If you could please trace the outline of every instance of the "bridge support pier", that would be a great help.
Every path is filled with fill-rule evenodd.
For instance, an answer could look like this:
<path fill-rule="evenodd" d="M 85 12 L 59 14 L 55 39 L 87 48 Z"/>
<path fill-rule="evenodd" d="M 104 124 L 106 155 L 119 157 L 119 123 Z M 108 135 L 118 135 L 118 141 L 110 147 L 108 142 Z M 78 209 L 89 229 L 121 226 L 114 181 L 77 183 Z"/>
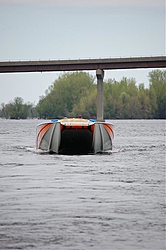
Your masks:
<path fill-rule="evenodd" d="M 103 116 L 103 84 L 104 74 L 104 70 L 100 69 L 98 69 L 96 70 L 97 84 L 97 121 L 101 121 L 100 122 L 104 121 Z"/>

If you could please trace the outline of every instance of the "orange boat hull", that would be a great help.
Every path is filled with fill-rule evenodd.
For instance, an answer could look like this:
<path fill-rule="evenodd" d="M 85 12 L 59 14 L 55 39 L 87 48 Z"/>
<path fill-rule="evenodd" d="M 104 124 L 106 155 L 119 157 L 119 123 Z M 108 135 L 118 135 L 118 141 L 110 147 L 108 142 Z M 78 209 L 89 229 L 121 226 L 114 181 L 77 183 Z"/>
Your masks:
<path fill-rule="evenodd" d="M 101 153 L 106 151 L 112 149 L 112 140 L 114 136 L 113 129 L 113 125 L 109 123 L 101 122 L 97 122 L 93 120 L 82 119 L 78 118 L 73 118 L 69 119 L 65 119 L 57 120 L 53 120 L 49 122 L 42 123 L 37 126 L 36 148 L 52 153 L 63 154 L 78 154 Z"/>

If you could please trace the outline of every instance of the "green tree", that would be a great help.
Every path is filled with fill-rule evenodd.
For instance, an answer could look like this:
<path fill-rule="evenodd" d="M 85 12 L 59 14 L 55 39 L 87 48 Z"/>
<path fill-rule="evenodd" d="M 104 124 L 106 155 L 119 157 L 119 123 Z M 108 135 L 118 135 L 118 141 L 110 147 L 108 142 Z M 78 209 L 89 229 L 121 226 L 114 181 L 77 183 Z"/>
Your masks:
<path fill-rule="evenodd" d="M 152 94 L 156 101 L 156 111 L 154 115 L 154 118 L 165 119 L 166 117 L 166 71 L 157 70 L 153 70 L 153 71 L 149 73 L 149 79 L 150 85 L 151 97 L 152 99 Z M 155 106 L 154 102 L 152 103 L 153 107 Z"/>
<path fill-rule="evenodd" d="M 138 118 L 145 119 L 151 118 L 151 107 L 149 95 L 149 90 L 144 88 L 144 84 L 140 84 L 139 87 L 139 88 L 138 92 L 137 97 L 139 104 L 139 114 Z"/>
<path fill-rule="evenodd" d="M 73 110 L 73 108 L 76 112 L 76 107 L 78 104 L 78 102 L 80 106 L 82 102 L 80 101 L 82 97 L 88 96 L 91 89 L 94 89 L 94 80 L 95 78 L 84 72 L 76 72 L 72 73 L 65 73 L 60 76 L 49 88 L 46 93 L 46 96 L 41 98 L 37 106 L 37 110 L 40 116 L 40 117 L 49 118 L 68 116 L 74 115 Z"/>
<path fill-rule="evenodd" d="M 13 102 L 11 102 L 5 105 L 4 103 L 0 105 L 2 106 L 1 112 L 1 116 L 6 118 L 21 119 L 26 119 L 28 117 L 28 113 L 30 116 L 30 110 L 32 109 L 33 105 L 29 103 L 30 104 L 25 104 L 23 103 L 23 99 L 20 97 L 16 97 Z"/>
<path fill-rule="evenodd" d="M 105 114 L 107 118 L 116 118 L 121 119 L 126 118 L 124 119 L 131 118 L 136 118 L 138 113 L 138 106 L 137 100 L 134 105 L 132 101 L 133 97 L 135 99 L 138 92 L 135 79 L 131 78 L 132 79 L 129 79 L 125 77 L 124 76 L 120 82 L 118 82 L 114 79 L 109 79 L 105 84 L 104 88 L 105 88 L 104 92 L 105 102 L 104 101 Z"/>
<path fill-rule="evenodd" d="M 81 114 L 85 117 L 90 118 L 96 118 L 97 108 L 97 97 L 96 78 L 84 72 L 76 72 L 72 73 L 64 73 L 45 91 L 45 95 L 40 97 L 40 99 L 36 107 L 29 103 L 24 104 L 22 97 L 16 97 L 13 102 L 6 104 L 2 103 L 0 109 L 0 117 L 13 118 L 20 118 L 24 119 L 28 117 L 53 118 L 60 118 L 65 116 L 72 117 L 77 116 Z M 150 83 L 149 88 L 145 88 L 143 83 L 137 86 L 135 79 L 123 77 L 119 82 L 114 79 L 109 79 L 104 82 L 104 119 L 114 119 L 112 118 L 125 119 L 147 119 L 149 118 L 166 119 L 166 71 L 156 70 L 149 73 L 149 81 Z"/>
<path fill-rule="evenodd" d="M 78 103 L 74 105 L 73 109 L 72 116 L 76 116 L 76 117 L 80 115 L 80 113 L 83 117 L 90 118 L 96 118 L 97 108 L 97 99 L 96 101 L 97 94 L 97 90 L 96 86 L 90 90 L 87 91 L 90 93 L 85 94 L 87 95 L 82 96 Z"/>

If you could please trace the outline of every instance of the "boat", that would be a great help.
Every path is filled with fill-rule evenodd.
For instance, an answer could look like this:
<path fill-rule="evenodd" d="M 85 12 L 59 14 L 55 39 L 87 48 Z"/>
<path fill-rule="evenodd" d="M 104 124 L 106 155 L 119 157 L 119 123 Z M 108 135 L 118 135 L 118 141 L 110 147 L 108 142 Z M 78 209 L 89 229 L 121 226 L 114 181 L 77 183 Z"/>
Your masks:
<path fill-rule="evenodd" d="M 61 154 L 93 154 L 102 153 L 112 149 L 112 140 L 114 136 L 113 127 L 112 123 L 103 122 L 99 122 L 95 120 L 91 119 L 75 118 L 66 118 L 62 119 L 55 119 L 45 122 L 41 123 L 37 125 L 36 134 L 36 149 L 43 150 L 50 153 Z"/>

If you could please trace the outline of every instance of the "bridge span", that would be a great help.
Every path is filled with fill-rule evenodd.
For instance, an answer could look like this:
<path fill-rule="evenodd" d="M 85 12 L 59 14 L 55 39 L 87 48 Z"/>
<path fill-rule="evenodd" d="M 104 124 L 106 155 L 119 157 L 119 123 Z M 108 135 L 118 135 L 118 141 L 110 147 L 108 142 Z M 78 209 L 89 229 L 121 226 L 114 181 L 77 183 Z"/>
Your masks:
<path fill-rule="evenodd" d="M 166 67 L 166 56 L 159 56 L 155 57 L 141 57 L 119 58 L 113 58 L 93 59 L 89 59 L 67 60 L 50 60 L 28 61 L 10 61 L 0 62 L 0 73 L 8 73 L 29 72 L 35 72 L 58 71 L 70 71 L 91 70 L 95 70 L 99 69 L 106 70 L 127 69 L 146 68 L 161 68 Z"/>
<path fill-rule="evenodd" d="M 58 60 L 24 61 L 12 61 L 0 62 L 0 73 L 8 73 L 31 72 L 36 72 L 57 71 L 69 71 L 92 70 L 96 70 L 97 84 L 97 121 L 103 121 L 103 88 L 104 70 L 128 69 L 147 68 L 166 68 L 166 56 L 158 56 L 156 57 L 141 57 L 119 58 L 114 58 L 92 59 L 66 60 Z"/>

